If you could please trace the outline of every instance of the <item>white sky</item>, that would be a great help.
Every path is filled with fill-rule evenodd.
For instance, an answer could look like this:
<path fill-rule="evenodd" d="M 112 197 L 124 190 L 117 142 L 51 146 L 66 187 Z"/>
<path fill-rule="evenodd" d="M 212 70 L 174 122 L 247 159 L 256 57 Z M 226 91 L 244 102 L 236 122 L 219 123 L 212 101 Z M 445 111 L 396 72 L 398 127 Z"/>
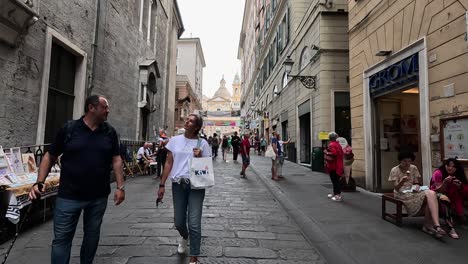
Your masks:
<path fill-rule="evenodd" d="M 226 82 L 226 86 L 232 95 L 232 84 L 235 74 L 240 72 L 240 62 L 237 58 L 239 39 L 242 23 L 244 4 L 245 0 L 177 0 L 185 30 L 182 37 L 196 37 L 200 38 L 206 64 L 203 74 L 203 94 L 211 97 L 219 87 L 223 73 Z"/>

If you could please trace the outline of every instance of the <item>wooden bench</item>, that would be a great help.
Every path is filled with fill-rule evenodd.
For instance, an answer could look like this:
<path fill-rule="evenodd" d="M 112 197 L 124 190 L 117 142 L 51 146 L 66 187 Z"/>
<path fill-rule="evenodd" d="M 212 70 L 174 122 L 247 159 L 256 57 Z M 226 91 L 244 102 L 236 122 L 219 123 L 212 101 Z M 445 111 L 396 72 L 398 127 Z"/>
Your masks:
<path fill-rule="evenodd" d="M 403 206 L 403 201 L 399 200 L 394 197 L 394 193 L 384 193 L 382 196 L 382 218 L 385 220 L 395 224 L 400 227 L 402 226 L 402 218 L 408 216 L 408 214 L 402 212 Z M 395 204 L 396 208 L 396 212 L 394 213 L 388 213 L 387 210 L 386 203 L 389 202 Z M 391 218 L 394 221 L 390 221 Z"/>

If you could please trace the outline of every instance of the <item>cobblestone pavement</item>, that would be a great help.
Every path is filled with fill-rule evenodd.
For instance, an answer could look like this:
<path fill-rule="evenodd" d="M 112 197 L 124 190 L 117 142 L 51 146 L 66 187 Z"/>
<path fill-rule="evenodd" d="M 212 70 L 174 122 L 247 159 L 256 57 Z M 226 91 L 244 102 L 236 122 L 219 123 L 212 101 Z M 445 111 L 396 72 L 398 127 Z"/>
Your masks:
<path fill-rule="evenodd" d="M 318 251 L 305 239 L 295 222 L 286 214 L 284 209 L 274 198 L 262 182 L 251 171 L 246 180 L 239 177 L 241 163 L 225 162 L 219 156 L 215 162 L 216 186 L 207 191 L 204 205 L 202 231 L 202 254 L 201 263 L 277 264 L 290 263 L 300 264 L 326 263 Z M 140 263 L 189 263 L 186 256 L 177 254 L 178 233 L 173 227 L 173 211 L 170 184 L 166 184 L 168 188 L 164 202 L 159 208 L 155 208 L 155 188 L 160 183 L 147 176 L 132 178 L 126 182 L 126 201 L 121 206 L 114 206 L 110 200 L 103 224 L 100 243 L 95 263 L 135 264 Z M 52 220 L 21 235 L 7 263 L 50 263 L 50 248 L 52 237 Z M 73 243 L 72 254 L 72 263 L 79 263 L 79 247 L 82 237 L 81 225 L 79 226 Z M 0 253 L 4 252 L 9 243 L 4 243 L 0 248 Z"/>

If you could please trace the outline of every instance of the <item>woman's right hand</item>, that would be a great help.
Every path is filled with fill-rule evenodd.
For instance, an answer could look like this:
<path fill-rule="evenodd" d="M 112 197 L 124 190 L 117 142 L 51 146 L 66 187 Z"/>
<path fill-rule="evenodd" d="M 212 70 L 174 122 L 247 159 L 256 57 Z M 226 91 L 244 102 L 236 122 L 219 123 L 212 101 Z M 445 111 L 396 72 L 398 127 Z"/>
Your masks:
<path fill-rule="evenodd" d="M 165 187 L 159 187 L 158 194 L 158 199 L 162 200 L 164 196 L 165 191 Z"/>
<path fill-rule="evenodd" d="M 401 178 L 401 182 L 405 182 L 410 180 L 410 177 L 408 176 L 404 176 Z"/>
<path fill-rule="evenodd" d="M 444 179 L 444 183 L 452 183 L 453 180 L 453 176 L 448 176 Z"/>

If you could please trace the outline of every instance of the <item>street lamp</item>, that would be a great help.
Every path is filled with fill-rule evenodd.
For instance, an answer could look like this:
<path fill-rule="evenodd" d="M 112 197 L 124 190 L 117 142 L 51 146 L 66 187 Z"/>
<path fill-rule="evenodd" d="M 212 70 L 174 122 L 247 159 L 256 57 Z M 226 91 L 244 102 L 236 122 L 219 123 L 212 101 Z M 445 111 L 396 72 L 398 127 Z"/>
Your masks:
<path fill-rule="evenodd" d="M 304 86 L 308 89 L 311 89 L 316 90 L 316 76 L 293 75 L 290 75 L 294 61 L 289 57 L 291 56 L 287 56 L 287 57 L 283 63 L 284 69 L 287 76 L 292 78 L 293 79 L 299 79 Z"/>

